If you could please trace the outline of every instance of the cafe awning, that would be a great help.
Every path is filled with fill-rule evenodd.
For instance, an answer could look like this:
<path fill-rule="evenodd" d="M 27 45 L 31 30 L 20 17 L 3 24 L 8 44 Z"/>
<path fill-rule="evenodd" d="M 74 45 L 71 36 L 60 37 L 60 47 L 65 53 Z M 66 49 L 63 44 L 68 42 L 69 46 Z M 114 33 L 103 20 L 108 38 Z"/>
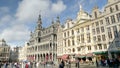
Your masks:
<path fill-rule="evenodd" d="M 77 54 L 76 53 L 75 58 L 83 58 L 87 56 L 85 55 Z"/>
<path fill-rule="evenodd" d="M 64 54 L 61 58 L 61 59 L 65 60 L 69 58 L 69 55 L 68 54 Z"/>
<path fill-rule="evenodd" d="M 101 51 L 97 52 L 92 52 L 96 55 L 107 54 L 109 52 L 107 51 Z"/>
<path fill-rule="evenodd" d="M 87 55 L 86 53 L 86 57 L 93 57 L 93 53 L 88 53 Z"/>

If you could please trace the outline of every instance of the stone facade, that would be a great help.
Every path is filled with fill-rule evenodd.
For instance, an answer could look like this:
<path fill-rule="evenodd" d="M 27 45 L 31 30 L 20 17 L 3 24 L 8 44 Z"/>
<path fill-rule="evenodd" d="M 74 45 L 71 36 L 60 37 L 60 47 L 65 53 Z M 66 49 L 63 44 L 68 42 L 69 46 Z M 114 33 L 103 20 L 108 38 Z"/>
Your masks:
<path fill-rule="evenodd" d="M 57 32 L 60 25 L 59 17 L 56 18 L 58 19 L 54 22 L 53 20 L 52 23 L 52 24 L 46 28 L 43 28 L 42 25 L 41 15 L 39 15 L 39 16 L 36 28 L 34 32 L 31 32 L 29 43 L 28 47 L 27 48 L 27 59 L 33 61 L 45 62 L 56 61 L 57 53 Z"/>
<path fill-rule="evenodd" d="M 22 47 L 19 47 L 19 53 L 18 57 L 19 61 L 26 61 L 27 59 L 27 49 L 28 43 L 24 43 L 26 44 Z"/>
<path fill-rule="evenodd" d="M 64 23 L 64 27 L 62 31 L 63 35 L 63 41 L 62 39 L 63 45 L 63 55 L 66 54 L 67 54 L 72 57 L 70 57 L 71 61 L 74 61 L 74 57 L 91 57 L 95 56 L 99 58 L 97 59 L 101 59 L 101 57 L 105 57 L 114 58 L 118 56 L 120 56 L 120 23 L 120 0 L 108 0 L 108 3 L 105 5 L 104 10 L 105 11 L 99 11 L 99 9 L 96 5 L 93 9 L 91 14 L 89 14 L 83 10 L 81 6 L 80 7 L 80 11 L 78 13 L 76 20 L 74 21 L 71 19 L 67 19 L 65 25 Z"/>
<path fill-rule="evenodd" d="M 0 42 L 0 61 L 9 61 L 10 57 L 10 46 L 7 45 L 5 40 L 3 39 L 1 39 Z"/>
<path fill-rule="evenodd" d="M 74 57 L 95 57 L 95 56 L 99 59 L 101 59 L 102 56 L 112 58 L 119 56 L 120 56 L 120 34 L 120 0 L 108 0 L 108 3 L 105 5 L 104 10 L 105 11 L 100 11 L 98 7 L 96 5 L 93 9 L 91 14 L 89 14 L 83 10 L 81 6 L 80 7 L 80 11 L 79 11 L 75 20 L 69 19 L 67 19 L 63 28 L 60 24 L 59 18 L 58 17 L 56 22 L 52 21 L 52 24 L 46 28 L 43 28 L 42 25 L 41 16 L 39 16 L 36 28 L 34 32 L 31 32 L 30 37 L 29 43 L 27 49 L 27 59 L 33 61 L 47 62 L 48 61 L 56 61 L 56 58 L 60 58 L 65 54 L 69 55 L 69 59 L 72 61 L 76 60 L 75 59 Z"/>

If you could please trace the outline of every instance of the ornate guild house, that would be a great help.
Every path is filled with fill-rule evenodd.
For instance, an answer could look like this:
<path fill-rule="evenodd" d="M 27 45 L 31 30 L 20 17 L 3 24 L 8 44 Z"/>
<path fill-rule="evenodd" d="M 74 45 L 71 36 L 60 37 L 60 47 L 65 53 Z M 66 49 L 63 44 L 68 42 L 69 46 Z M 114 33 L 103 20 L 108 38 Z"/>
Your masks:
<path fill-rule="evenodd" d="M 57 31 L 60 25 L 59 17 L 56 18 L 58 19 L 54 22 L 53 20 L 52 23 L 52 24 L 46 28 L 43 28 L 42 25 L 41 15 L 40 14 L 38 20 L 37 25 L 34 32 L 31 32 L 29 41 L 27 49 L 27 59 L 31 61 L 34 61 L 39 62 L 37 61 L 42 62 L 47 62 L 56 61 L 57 55 Z"/>

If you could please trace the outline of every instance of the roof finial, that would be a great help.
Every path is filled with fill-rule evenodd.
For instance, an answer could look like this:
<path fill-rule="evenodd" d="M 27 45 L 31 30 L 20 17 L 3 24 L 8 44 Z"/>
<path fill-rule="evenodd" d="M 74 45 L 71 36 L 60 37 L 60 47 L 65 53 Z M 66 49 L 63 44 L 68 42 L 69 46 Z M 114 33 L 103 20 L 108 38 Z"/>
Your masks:
<path fill-rule="evenodd" d="M 82 5 L 80 3 L 79 9 L 80 7 L 80 12 L 82 9 Z"/>
<path fill-rule="evenodd" d="M 54 19 L 52 17 L 52 24 L 54 24 Z"/>
<path fill-rule="evenodd" d="M 41 14 L 39 14 L 39 20 L 41 20 Z"/>
<path fill-rule="evenodd" d="M 59 16 L 57 16 L 57 20 L 55 20 L 59 23 L 60 23 Z"/>

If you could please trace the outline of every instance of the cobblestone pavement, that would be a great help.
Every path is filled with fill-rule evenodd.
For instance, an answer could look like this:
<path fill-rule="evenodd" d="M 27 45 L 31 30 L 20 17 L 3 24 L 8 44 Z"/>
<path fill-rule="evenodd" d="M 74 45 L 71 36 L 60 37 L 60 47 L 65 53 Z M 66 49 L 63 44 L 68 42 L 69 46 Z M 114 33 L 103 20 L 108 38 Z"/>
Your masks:
<path fill-rule="evenodd" d="M 94 65 L 84 64 L 80 64 L 80 67 L 78 68 L 98 68 Z M 38 68 L 58 68 L 58 65 L 54 65 L 56 66 L 52 65 L 48 65 L 44 66 L 45 65 L 40 65 L 40 67 Z M 75 67 L 75 65 L 71 65 L 71 67 L 70 68 L 77 68 L 79 67 Z M 97 67 L 100 68 L 109 68 L 107 67 Z M 65 66 L 64 68 L 68 68 L 70 67 Z"/>
<path fill-rule="evenodd" d="M 95 65 L 89 64 L 91 65 L 87 64 L 80 64 L 80 67 L 78 68 L 110 68 L 108 67 L 96 67 Z M 58 68 L 58 65 L 53 65 L 47 64 L 49 65 L 42 65 L 44 64 L 38 66 L 40 67 L 37 68 Z M 79 67 L 75 67 L 75 64 L 71 64 L 71 67 L 70 68 L 77 68 Z M 70 67 L 67 67 L 67 64 L 64 68 L 68 68 Z M 8 68 L 11 68 L 9 65 Z M 3 68 L 2 66 L 1 68 Z M 15 68 L 14 66 L 13 68 Z M 22 68 L 21 66 L 20 68 Z M 35 68 L 34 66 L 33 68 Z M 120 67 L 119 66 L 119 68 L 120 68 Z"/>

